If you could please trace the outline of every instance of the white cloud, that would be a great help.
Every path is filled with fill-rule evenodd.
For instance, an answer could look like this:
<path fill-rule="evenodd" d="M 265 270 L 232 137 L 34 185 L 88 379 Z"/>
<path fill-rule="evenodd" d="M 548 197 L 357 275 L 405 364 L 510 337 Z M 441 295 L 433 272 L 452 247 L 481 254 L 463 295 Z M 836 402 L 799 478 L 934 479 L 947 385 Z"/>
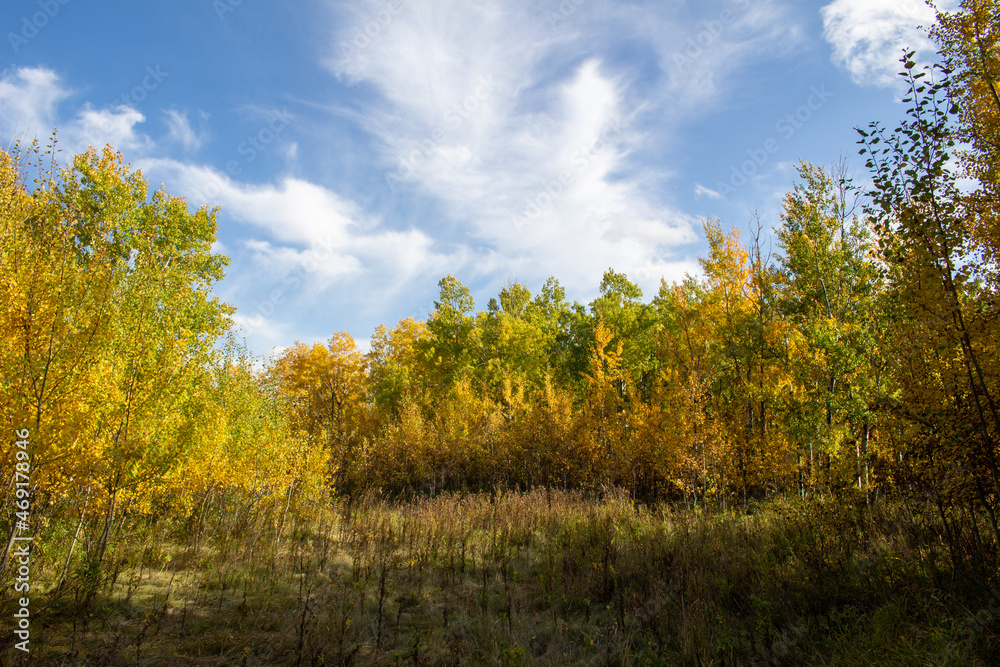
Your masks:
<path fill-rule="evenodd" d="M 149 158 L 137 161 L 146 176 L 168 182 L 170 192 L 186 197 L 191 206 L 221 206 L 220 233 L 234 235 L 228 254 L 233 261 L 228 273 L 236 279 L 224 281 L 220 297 L 241 307 L 235 320 L 254 349 L 262 350 L 310 335 L 309 321 L 324 321 L 326 328 L 338 327 L 337 309 L 351 309 L 351 318 L 366 308 L 378 312 L 385 304 L 406 296 L 414 284 L 428 284 L 446 273 L 472 265 L 473 253 L 463 246 L 442 255 L 429 235 L 418 229 L 390 229 L 379 219 L 367 214 L 355 203 L 322 186 L 296 178 L 286 178 L 276 184 L 256 185 L 236 182 L 217 170 L 174 160 Z"/>
<path fill-rule="evenodd" d="M 117 150 L 133 152 L 147 151 L 153 147 L 153 141 L 147 136 L 136 131 L 136 126 L 146 121 L 142 113 L 128 106 L 119 106 L 113 109 L 94 109 L 87 105 L 78 114 L 77 118 L 60 128 L 60 135 L 68 141 L 70 150 L 74 153 L 82 152 L 91 146 L 101 150 L 108 143 Z"/>
<path fill-rule="evenodd" d="M 39 134 L 47 134 L 58 127 L 60 140 L 69 154 L 81 153 L 91 145 L 99 149 L 109 144 L 121 151 L 148 151 L 154 144 L 149 137 L 136 131 L 136 126 L 146 121 L 144 115 L 130 106 L 120 105 L 113 108 L 96 109 L 87 104 L 80 108 L 74 118 L 67 120 L 60 117 L 57 106 L 73 94 L 56 73 L 44 67 L 25 67 L 4 74 L 0 79 L 0 127 L 11 134 L 26 134 L 30 139 Z"/>
<path fill-rule="evenodd" d="M 58 104 L 73 93 L 62 82 L 57 74 L 51 70 L 43 67 L 23 67 L 12 71 L 4 72 L 0 79 L 0 124 L 11 134 L 17 133 L 46 134 L 56 126 Z"/>
<path fill-rule="evenodd" d="M 186 197 L 191 205 L 221 206 L 227 217 L 263 233 L 268 238 L 249 237 L 243 245 L 266 274 L 274 277 L 297 273 L 299 286 L 312 294 L 319 294 L 336 283 L 349 282 L 364 276 L 376 286 L 381 283 L 399 288 L 416 276 L 432 275 L 455 261 L 465 263 L 468 257 L 461 252 L 447 256 L 436 254 L 431 237 L 416 229 L 396 230 L 385 228 L 380 221 L 365 214 L 358 205 L 319 185 L 293 178 L 286 178 L 278 186 L 238 184 L 214 169 L 163 159 L 150 159 L 142 162 L 144 172 L 169 177 L 175 190 Z"/>
<path fill-rule="evenodd" d="M 297 284 L 296 287 L 302 286 L 314 293 L 320 293 L 339 280 L 357 275 L 363 269 L 357 258 L 339 252 L 336 246 L 326 246 L 319 244 L 303 249 L 285 245 L 272 245 L 269 241 L 249 240 L 243 244 L 266 274 L 279 275 L 289 275 L 295 273 L 310 274 L 310 279 L 306 285 Z"/>
<path fill-rule="evenodd" d="M 245 315 L 242 311 L 232 314 L 232 320 L 236 327 L 246 338 L 252 349 L 278 349 L 282 352 L 284 348 L 276 347 L 287 340 L 295 334 L 290 331 L 291 327 L 286 323 L 264 315 L 257 310 L 248 310 Z M 265 359 L 260 361 L 266 362 L 269 360 Z"/>
<path fill-rule="evenodd" d="M 696 183 L 695 191 L 694 191 L 697 196 L 707 196 L 713 199 L 719 200 L 723 199 L 723 195 L 717 191 L 707 187 L 699 183 Z"/>
<path fill-rule="evenodd" d="M 866 85 L 892 86 L 899 80 L 900 62 L 904 49 L 917 51 L 918 57 L 936 51 L 926 32 L 935 22 L 935 12 L 922 0 L 835 0 L 821 9 L 824 27 L 824 37 L 833 47 L 832 60 L 849 72 L 856 83 Z M 945 12 L 957 6 L 956 0 L 944 0 L 937 5 Z"/>
<path fill-rule="evenodd" d="M 671 14 L 661 15 L 645 12 L 636 18 L 634 28 L 657 52 L 668 80 L 659 103 L 675 112 L 686 114 L 703 112 L 739 83 L 740 74 L 755 62 L 786 56 L 803 46 L 806 41 L 803 29 L 794 20 L 787 6 L 775 0 L 733 0 L 713 5 L 722 8 L 700 21 L 678 22 Z"/>
<path fill-rule="evenodd" d="M 203 143 L 203 137 L 192 128 L 186 112 L 182 112 L 172 109 L 165 111 L 165 121 L 169 130 L 169 138 L 181 144 L 185 150 L 191 151 L 195 151 L 199 149 Z"/>
<path fill-rule="evenodd" d="M 554 274 L 575 292 L 594 289 L 607 267 L 649 275 L 644 288 L 656 288 L 661 270 L 674 279 L 695 265 L 684 247 L 697 239 L 695 220 L 664 202 L 666 171 L 636 157 L 647 148 L 652 117 L 662 138 L 697 111 L 702 112 L 751 61 L 792 51 L 802 42 L 801 33 L 780 3 L 770 0 L 721 3 L 709 40 L 680 67 L 671 56 L 700 34 L 678 17 L 674 5 L 629 5 L 599 1 L 577 4 L 572 15 L 554 23 L 538 5 L 486 0 L 472 4 L 458 0 L 410 0 L 379 24 L 371 23 L 386 3 L 372 0 L 338 23 L 328 64 L 337 77 L 369 84 L 380 96 L 357 117 L 376 140 L 391 184 L 435 198 L 470 239 L 494 251 L 481 265 L 502 275 L 513 270 L 527 282 L 538 282 Z M 627 39 L 651 50 L 660 69 L 654 88 L 645 83 L 642 102 L 636 101 L 636 70 L 617 68 L 605 54 Z M 577 60 L 568 60 L 564 53 L 577 53 Z"/>

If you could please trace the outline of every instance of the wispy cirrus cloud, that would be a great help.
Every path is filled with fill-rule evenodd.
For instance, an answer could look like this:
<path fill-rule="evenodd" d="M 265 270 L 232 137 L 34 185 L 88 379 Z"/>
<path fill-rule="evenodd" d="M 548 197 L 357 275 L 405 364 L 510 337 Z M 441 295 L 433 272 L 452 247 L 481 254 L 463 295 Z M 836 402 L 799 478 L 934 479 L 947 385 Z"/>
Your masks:
<path fill-rule="evenodd" d="M 794 26 L 777 20 L 786 14 L 778 2 L 738 0 L 718 4 L 719 10 L 692 30 L 691 23 L 676 18 L 679 3 L 550 2 L 512 3 L 493 0 L 471 3 L 454 0 L 411 0 L 388 5 L 382 0 L 370 0 L 338 14 L 327 65 L 341 79 L 369 85 L 378 94 L 357 117 L 376 142 L 389 179 L 393 186 L 433 197 L 460 225 L 472 244 L 483 244 L 495 252 L 496 270 L 536 282 L 554 274 L 573 288 L 593 290 L 609 265 L 646 278 L 644 287 L 656 287 L 661 273 L 672 279 L 697 267 L 684 247 L 696 240 L 694 219 L 670 204 L 664 193 L 669 174 L 638 156 L 653 133 L 666 137 L 696 108 L 703 109 L 750 58 L 760 58 L 760 45 L 782 30 L 791 31 L 785 45 L 796 43 Z M 646 69 L 615 64 L 616 52 L 626 47 L 646 52 Z"/>
<path fill-rule="evenodd" d="M 190 152 L 197 151 L 203 144 L 205 140 L 204 133 L 193 128 L 186 112 L 182 112 L 175 109 L 169 109 L 164 112 L 164 120 L 168 127 L 170 139 L 178 143 L 186 150 Z M 206 121 L 205 115 L 201 114 L 201 120 Z"/>
<path fill-rule="evenodd" d="M 899 78 L 900 58 L 905 50 L 915 50 L 920 58 L 934 52 L 935 48 L 926 31 L 935 23 L 935 11 L 922 0 L 835 0 L 821 9 L 824 27 L 824 36 L 833 48 L 832 61 L 848 70 L 855 82 L 862 85 L 894 86 Z M 943 11 L 950 11 L 959 4 L 954 0 L 942 0 L 937 6 Z"/>
<path fill-rule="evenodd" d="M 707 196 L 712 199 L 719 200 L 724 199 L 723 195 L 719 192 L 701 184 L 697 183 L 695 187 L 695 194 L 698 196 Z"/>

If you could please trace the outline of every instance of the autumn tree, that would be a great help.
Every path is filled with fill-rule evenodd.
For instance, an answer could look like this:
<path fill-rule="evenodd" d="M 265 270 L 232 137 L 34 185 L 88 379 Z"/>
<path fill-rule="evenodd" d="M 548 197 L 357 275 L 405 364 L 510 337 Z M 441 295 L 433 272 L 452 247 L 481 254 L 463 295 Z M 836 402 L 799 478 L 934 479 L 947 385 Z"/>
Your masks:
<path fill-rule="evenodd" d="M 715 423 L 711 390 L 716 370 L 716 358 L 713 352 L 715 331 L 705 304 L 706 285 L 689 274 L 683 282 L 668 285 L 663 281 L 653 304 L 662 329 L 657 342 L 657 353 L 661 360 L 661 371 L 655 391 L 654 405 L 658 405 L 665 425 L 664 459 L 659 462 L 668 493 L 681 495 L 688 501 L 704 500 L 719 490 L 718 430 Z"/>
<path fill-rule="evenodd" d="M 741 242 L 737 228 L 726 236 L 717 221 L 706 220 L 704 227 L 709 246 L 709 256 L 700 260 L 705 274 L 706 289 L 704 307 L 714 334 L 711 339 L 716 365 L 712 380 L 712 393 L 717 416 L 726 426 L 724 435 L 720 434 L 721 454 L 734 469 L 727 486 L 740 493 L 745 502 L 748 492 L 760 482 L 758 472 L 760 458 L 755 446 L 754 427 L 757 411 L 754 398 L 754 375 L 758 366 L 753 338 L 746 335 L 753 316 L 753 305 L 749 293 L 752 267 L 748 250 Z"/>
<path fill-rule="evenodd" d="M 426 387 L 426 365 L 420 348 L 429 340 L 430 332 L 425 322 L 407 318 L 399 321 L 391 331 L 384 325 L 379 325 L 371 339 L 371 345 L 366 364 L 369 370 L 368 385 L 372 400 L 386 418 L 398 417 L 405 403 L 412 402 L 422 406 Z"/>
<path fill-rule="evenodd" d="M 486 311 L 477 318 L 477 327 L 481 332 L 481 345 L 478 375 L 499 399 L 512 385 L 525 389 L 529 385 L 539 384 L 544 377 L 548 364 L 546 352 L 547 342 L 542 331 L 537 328 L 531 316 L 531 293 L 525 286 L 514 283 L 501 289 L 498 299 L 491 299 Z"/>
<path fill-rule="evenodd" d="M 20 178 L 17 158 L 4 154 L 4 195 L 13 205 L 5 214 L 2 260 L 10 307 L 5 309 L 3 327 L 16 353 L 4 356 L 4 376 L 13 379 L 5 419 L 32 428 L 34 479 L 49 499 L 66 498 L 79 506 L 81 523 L 89 512 L 100 522 L 93 556 L 99 564 L 109 543 L 122 492 L 141 509 L 162 475 L 175 464 L 180 450 L 187 382 L 210 357 L 215 340 L 228 326 L 230 309 L 210 295 L 211 284 L 221 278 L 226 259 L 211 252 L 216 230 L 215 212 L 206 209 L 190 212 L 184 200 L 156 191 L 151 197 L 141 173 L 132 171 L 119 154 L 108 148 L 101 152 L 91 149 L 63 167 L 52 161 L 46 169 L 36 162 L 39 175 L 30 189 Z M 44 154 L 33 147 L 28 154 L 40 159 Z M 45 508 L 45 496 L 35 506 Z"/>
<path fill-rule="evenodd" d="M 979 182 L 979 187 L 966 195 L 966 203 L 972 215 L 972 239 L 990 269 L 989 279 L 993 290 L 1000 289 L 1000 175 L 1000 4 L 995 0 L 963 0 L 957 12 L 938 12 L 938 24 L 932 32 L 938 43 L 954 83 L 948 87 L 948 93 L 955 104 L 958 123 L 954 134 L 969 147 L 957 152 L 965 173 Z"/>
<path fill-rule="evenodd" d="M 625 459 L 626 431 L 624 420 L 625 404 L 621 389 L 627 381 L 622 357 L 623 343 L 615 338 L 614 333 L 599 320 L 594 329 L 594 340 L 588 372 L 583 375 L 587 383 L 586 413 L 588 424 L 587 457 L 582 463 L 596 474 L 605 476 L 608 481 L 619 472 Z"/>
<path fill-rule="evenodd" d="M 365 383 L 366 369 L 364 358 L 349 333 L 340 332 L 333 335 L 325 346 L 319 343 L 309 346 L 298 342 L 274 362 L 272 371 L 293 412 L 293 424 L 315 445 L 329 449 L 338 484 L 342 484 L 349 471 L 351 455 L 359 443 L 359 426 L 365 421 Z"/>
<path fill-rule="evenodd" d="M 996 541 L 1000 544 L 997 515 L 1000 486 L 996 444 L 1000 431 L 998 400 L 1000 369 L 997 341 L 997 320 L 992 295 L 982 278 L 976 233 L 977 216 L 981 215 L 975 200 L 961 193 L 952 164 L 957 140 L 953 82 L 944 66 L 918 72 L 910 53 L 902 60 L 909 89 L 907 119 L 891 134 L 874 123 L 861 140 L 874 179 L 871 214 L 896 311 L 901 397 L 894 412 L 910 426 L 912 433 L 901 442 L 917 480 L 943 503 L 964 505 L 974 499 L 987 511 Z"/>
<path fill-rule="evenodd" d="M 314 446 L 305 435 L 292 427 L 286 398 L 273 375 L 255 368 L 259 364 L 231 334 L 225 342 L 219 359 L 206 369 L 204 380 L 189 387 L 193 397 L 188 409 L 192 413 L 182 437 L 186 444 L 177 464 L 165 478 L 157 500 L 179 518 L 187 518 L 189 534 L 194 535 L 196 548 L 206 530 L 206 523 L 213 514 L 217 523 L 215 527 L 236 534 L 251 534 L 272 539 L 285 526 L 289 512 L 304 513 L 326 498 L 330 451 L 326 448 Z"/>

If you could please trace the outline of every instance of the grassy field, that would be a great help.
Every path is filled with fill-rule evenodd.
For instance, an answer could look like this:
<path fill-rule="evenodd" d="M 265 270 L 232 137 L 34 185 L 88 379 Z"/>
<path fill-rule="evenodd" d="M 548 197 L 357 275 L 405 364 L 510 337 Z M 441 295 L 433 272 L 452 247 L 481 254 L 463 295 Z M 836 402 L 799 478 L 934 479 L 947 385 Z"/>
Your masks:
<path fill-rule="evenodd" d="M 79 566 L 67 585 L 54 590 L 64 554 L 40 552 L 32 609 L 31 664 L 212 665 L 715 665 L 850 664 L 981 665 L 1000 654 L 1000 602 L 972 555 L 952 553 L 932 520 L 910 508 L 851 502 L 780 500 L 734 512 L 638 503 L 615 491 L 589 496 L 575 492 L 537 490 L 520 494 L 443 496 L 395 503 L 371 496 L 314 510 L 298 520 L 246 514 L 207 522 L 198 533 L 148 521 L 126 526 L 100 570 Z M 26 662 L 10 641 L 2 657 L 7 664 Z M 13 609 L 9 591 L 2 612 L 10 619 Z"/>

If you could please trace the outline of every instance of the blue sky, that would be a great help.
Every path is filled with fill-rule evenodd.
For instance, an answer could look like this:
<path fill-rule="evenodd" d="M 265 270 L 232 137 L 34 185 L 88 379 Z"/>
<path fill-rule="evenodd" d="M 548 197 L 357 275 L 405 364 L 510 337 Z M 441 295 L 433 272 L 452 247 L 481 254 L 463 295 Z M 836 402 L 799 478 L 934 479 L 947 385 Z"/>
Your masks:
<path fill-rule="evenodd" d="M 536 292 L 549 275 L 559 278 L 571 300 L 591 301 L 608 267 L 625 273 L 652 297 L 661 279 L 680 280 L 707 250 L 700 224 L 707 215 L 744 228 L 755 211 L 768 226 L 778 223 L 782 195 L 793 186 L 798 159 L 827 165 L 844 155 L 863 181 L 854 127 L 902 117 L 896 73 L 903 45 L 932 58 L 934 49 L 917 26 L 934 21 L 922 0 L 659 0 L 383 0 L 272 2 L 260 0 L 103 0 L 7 0 L 0 9 L 5 61 L 0 62 L 0 138 L 45 136 L 58 127 L 60 145 L 68 154 L 110 143 L 151 181 L 197 205 L 221 206 L 218 248 L 232 260 L 217 295 L 238 307 L 236 320 L 253 351 L 265 356 L 295 341 L 323 341 L 336 331 L 349 331 L 363 346 L 377 324 L 428 315 L 442 275 L 452 274 L 472 288 L 478 308 L 512 280 Z"/>

